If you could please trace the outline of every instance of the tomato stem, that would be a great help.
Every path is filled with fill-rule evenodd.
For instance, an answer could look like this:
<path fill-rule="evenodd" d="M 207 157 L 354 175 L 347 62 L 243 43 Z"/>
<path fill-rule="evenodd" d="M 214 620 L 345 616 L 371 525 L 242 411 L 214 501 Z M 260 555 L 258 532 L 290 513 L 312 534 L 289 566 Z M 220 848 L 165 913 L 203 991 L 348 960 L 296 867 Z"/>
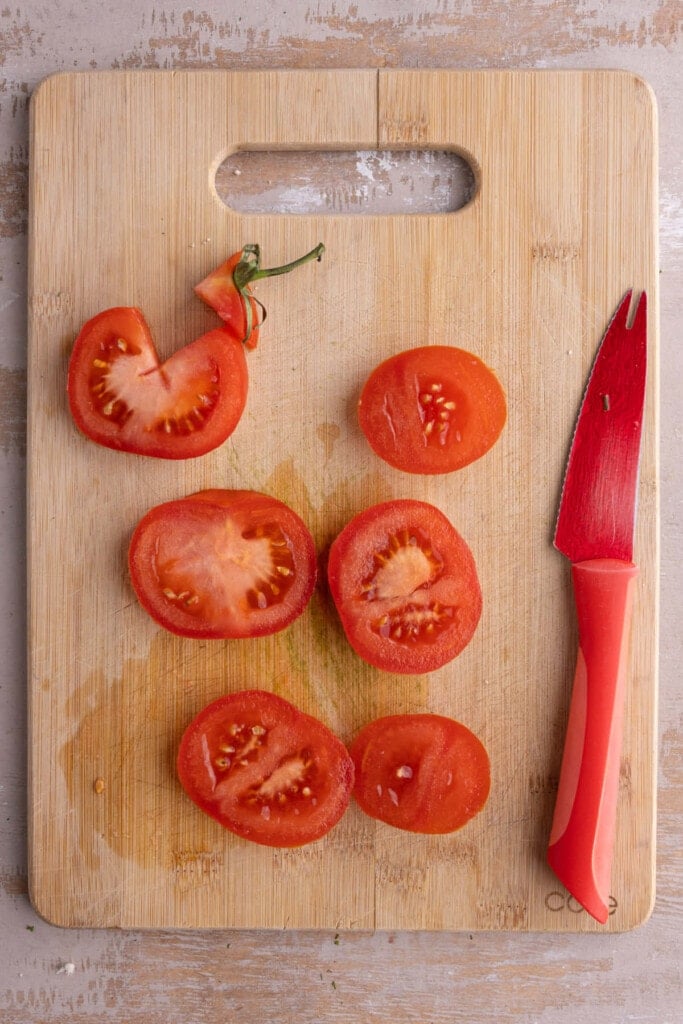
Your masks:
<path fill-rule="evenodd" d="M 258 279 L 287 273 L 295 268 L 313 260 L 320 261 L 324 251 L 324 247 L 323 243 L 319 243 L 315 248 L 301 257 L 282 266 L 271 268 L 258 268 L 250 279 L 252 282 Z"/>
<path fill-rule="evenodd" d="M 316 247 L 301 257 L 282 266 L 271 268 L 261 268 L 260 263 L 260 246 L 256 244 L 245 245 L 241 252 L 240 259 L 233 272 L 233 282 L 244 303 L 247 330 L 243 342 L 247 342 L 254 328 L 253 316 L 252 301 L 256 301 L 263 313 L 262 323 L 266 317 L 265 307 L 248 292 L 249 285 L 260 279 L 288 273 L 295 268 L 313 260 L 320 261 L 324 250 L 324 243 L 319 243 Z"/>

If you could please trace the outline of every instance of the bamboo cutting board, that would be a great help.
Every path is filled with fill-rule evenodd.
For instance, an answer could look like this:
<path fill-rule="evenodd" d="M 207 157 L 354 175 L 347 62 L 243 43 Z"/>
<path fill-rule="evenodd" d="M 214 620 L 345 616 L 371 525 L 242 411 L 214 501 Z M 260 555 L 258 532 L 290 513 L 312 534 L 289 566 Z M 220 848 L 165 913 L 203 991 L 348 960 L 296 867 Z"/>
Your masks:
<path fill-rule="evenodd" d="M 550 545 L 563 468 L 587 372 L 607 321 L 627 287 L 649 290 L 650 371 L 636 547 L 641 568 L 632 640 L 609 931 L 627 929 L 646 919 L 654 899 L 654 852 L 658 522 L 657 432 L 656 115 L 650 91 L 638 77 L 622 72 L 297 71 L 291 72 L 135 72 L 55 75 L 40 86 L 32 100 L 29 359 L 29 604 L 30 886 L 35 907 L 49 920 L 65 926 L 602 930 L 567 895 L 544 863 L 577 646 L 568 565 Z M 475 553 L 484 595 L 484 614 L 470 647 L 450 666 L 424 677 L 400 677 L 373 671 L 348 648 L 322 580 L 307 612 L 283 634 L 253 641 L 207 642 L 178 639 L 158 628 L 138 606 L 125 571 L 127 543 L 135 523 L 153 504 L 213 486 L 260 489 L 287 501 L 308 522 L 321 554 L 352 515 L 375 502 L 401 496 L 430 500 L 446 513 Z M 323 720 L 346 742 L 369 720 L 388 713 L 431 711 L 456 717 L 483 739 L 492 760 L 492 792 L 485 810 L 462 831 L 447 837 L 411 836 L 365 818 L 354 804 L 326 839 L 300 850 L 274 851 L 233 838 L 189 803 L 174 776 L 174 757 L 181 732 L 201 707 L 221 694 L 246 687 L 270 688 Z M 72 342 L 83 322 L 108 305 L 136 305 L 144 311 L 163 357 L 217 323 L 191 287 L 244 243 L 260 242 L 267 266 L 285 262 L 324 241 L 324 260 L 258 286 L 270 312 L 257 350 L 249 354 L 250 388 L 247 410 L 234 435 L 215 453 L 181 464 L 103 450 L 79 436 L 68 413 L 64 382 Z M 457 150 L 474 166 L 478 187 L 471 203 L 455 214 L 241 216 L 218 201 L 213 176 L 224 157 L 239 149 L 421 149 Z M 455 344 L 475 352 L 497 372 L 509 399 L 509 423 L 493 451 L 458 474 L 432 479 L 403 475 L 379 462 L 361 436 L 354 411 L 361 384 L 381 358 L 423 343 Z"/>

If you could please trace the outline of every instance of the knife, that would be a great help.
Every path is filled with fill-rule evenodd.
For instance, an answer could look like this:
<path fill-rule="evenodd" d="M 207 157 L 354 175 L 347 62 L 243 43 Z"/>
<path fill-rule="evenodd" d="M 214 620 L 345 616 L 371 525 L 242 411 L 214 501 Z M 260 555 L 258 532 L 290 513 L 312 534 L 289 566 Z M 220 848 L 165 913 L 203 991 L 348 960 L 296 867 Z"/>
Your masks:
<path fill-rule="evenodd" d="M 642 291 L 629 325 L 632 290 L 623 298 L 604 335 L 586 389 L 568 459 L 553 545 L 570 560 L 579 636 L 579 647 L 555 808 L 548 848 L 548 862 L 561 882 L 594 919 L 604 924 L 609 916 L 610 884 L 618 792 L 630 620 L 638 567 L 632 561 L 646 367 L 647 329 L 646 296 Z"/>

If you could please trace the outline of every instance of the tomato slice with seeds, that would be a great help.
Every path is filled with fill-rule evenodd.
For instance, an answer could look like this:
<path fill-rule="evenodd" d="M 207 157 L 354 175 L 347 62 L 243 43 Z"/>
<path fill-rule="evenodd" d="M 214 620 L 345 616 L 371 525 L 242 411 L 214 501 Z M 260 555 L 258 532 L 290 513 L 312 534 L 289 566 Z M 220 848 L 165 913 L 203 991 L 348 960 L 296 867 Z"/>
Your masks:
<path fill-rule="evenodd" d="M 490 791 L 490 763 L 486 749 L 474 733 L 455 720 L 435 714 L 406 714 L 380 718 L 365 726 L 355 738 L 349 749 L 355 768 L 354 797 L 367 815 L 400 829 L 427 834 L 446 834 L 460 829 L 484 807 Z"/>
<path fill-rule="evenodd" d="M 177 761 L 178 777 L 188 796 L 205 812 L 233 833 L 253 842 L 272 847 L 297 847 L 320 839 L 339 821 L 348 806 L 354 777 L 353 763 L 344 745 L 325 725 L 274 694 L 260 690 L 246 690 L 219 698 L 202 710 L 187 728 L 181 740 Z"/>
<path fill-rule="evenodd" d="M 140 520 L 132 536 L 129 549 L 130 578 L 142 607 L 163 627 L 179 636 L 209 639 L 237 639 L 273 634 L 291 624 L 303 611 L 313 591 L 317 572 L 316 553 L 312 536 L 300 517 L 281 501 L 257 492 L 213 489 L 154 507 Z"/>
<path fill-rule="evenodd" d="M 260 305 L 251 293 L 251 286 L 261 279 L 287 273 L 309 261 L 321 259 L 324 248 L 321 242 L 315 249 L 288 264 L 272 268 L 261 268 L 260 246 L 248 245 L 224 262 L 195 287 L 196 293 L 225 321 L 222 327 L 205 334 L 160 363 L 148 324 L 136 307 L 116 307 L 102 311 L 84 325 L 75 341 L 69 365 L 67 391 L 72 415 L 78 428 L 93 441 L 113 449 L 166 459 L 186 459 L 203 455 L 221 445 L 236 428 L 246 404 L 248 379 L 244 349 L 257 347 Z"/>
<path fill-rule="evenodd" d="M 75 342 L 69 365 L 67 389 L 71 412 L 77 426 L 87 437 L 104 446 L 122 451 L 168 459 L 184 459 L 200 456 L 217 447 L 233 432 L 243 412 L 247 398 L 248 376 L 244 347 L 239 339 L 224 327 L 210 331 L 160 363 L 150 330 L 141 312 L 133 307 L 115 307 L 99 313 L 84 325 Z"/>
<path fill-rule="evenodd" d="M 330 590 L 349 642 L 360 656 L 376 668 L 399 673 L 424 673 L 437 669 L 457 656 L 472 639 L 482 611 L 482 597 L 474 558 L 467 544 L 440 510 L 425 502 L 403 499 L 372 506 L 352 519 L 333 542 L 329 552 L 328 575 Z"/>
<path fill-rule="evenodd" d="M 370 375 L 362 391 L 358 407 L 359 423 L 372 449 L 392 467 L 413 474 L 444 474 L 460 469 L 483 456 L 496 442 L 506 422 L 506 403 L 504 391 L 494 373 L 476 355 L 456 347 L 435 345 L 420 347 L 402 352 L 381 363 Z"/>

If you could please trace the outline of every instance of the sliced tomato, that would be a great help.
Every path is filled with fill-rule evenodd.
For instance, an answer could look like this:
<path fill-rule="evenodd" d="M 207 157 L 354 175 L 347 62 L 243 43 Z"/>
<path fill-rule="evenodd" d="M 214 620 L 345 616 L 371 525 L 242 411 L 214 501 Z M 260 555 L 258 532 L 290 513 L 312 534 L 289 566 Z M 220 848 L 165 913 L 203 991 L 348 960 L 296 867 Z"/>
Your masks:
<path fill-rule="evenodd" d="M 149 328 L 141 312 L 134 307 L 116 307 L 99 313 L 84 325 L 75 342 L 69 365 L 67 391 L 74 422 L 84 434 L 101 445 L 122 451 L 168 459 L 185 459 L 202 455 L 221 445 L 237 426 L 246 402 L 248 382 L 246 359 L 241 341 L 224 327 L 210 331 L 160 363 Z"/>
<path fill-rule="evenodd" d="M 472 638 L 482 611 L 482 597 L 475 562 L 469 547 L 442 512 L 428 503 L 403 499 L 372 506 L 351 520 L 331 545 L 327 572 L 330 590 L 349 642 L 358 654 L 376 668 L 399 673 L 426 673 L 442 666 L 459 654 Z"/>
<path fill-rule="evenodd" d="M 208 274 L 194 289 L 197 295 L 216 312 L 229 328 L 232 335 L 242 340 L 250 350 L 257 347 L 259 333 L 259 306 L 245 285 L 240 291 L 235 282 L 234 275 L 236 269 L 244 259 L 244 250 L 235 254 Z"/>
<path fill-rule="evenodd" d="M 476 355 L 455 347 L 434 345 L 420 347 L 402 352 L 381 363 L 370 375 L 361 393 L 358 410 L 360 426 L 374 452 L 394 468 L 414 474 L 442 474 L 460 469 L 484 455 L 496 442 L 506 422 L 506 403 L 504 391 L 495 375 Z"/>
<path fill-rule="evenodd" d="M 231 331 L 250 348 L 255 348 L 258 340 L 259 314 L 261 323 L 265 317 L 265 308 L 252 295 L 251 286 L 259 280 L 288 273 L 292 270 L 313 260 L 321 261 L 325 246 L 320 242 L 315 248 L 304 255 L 282 266 L 267 268 L 261 266 L 260 246 L 256 244 L 247 245 L 210 273 L 195 287 L 195 291 L 224 321 Z"/>
<path fill-rule="evenodd" d="M 433 834 L 450 833 L 462 827 L 484 807 L 490 791 L 490 764 L 487 752 L 480 740 L 462 724 L 450 718 L 431 714 L 405 714 L 377 719 L 362 729 L 351 745 L 350 752 L 355 768 L 354 796 L 365 813 L 394 827 L 414 832 Z"/>
<path fill-rule="evenodd" d="M 288 626 L 302 613 L 314 589 L 317 569 L 314 540 L 300 517 L 284 503 L 265 494 L 249 491 L 209 490 L 153 507 L 138 523 L 129 546 L 129 564 L 132 583 L 142 607 L 163 627 L 180 636 L 210 639 L 248 638 L 274 633 Z"/>
<path fill-rule="evenodd" d="M 266 846 L 295 847 L 320 839 L 339 821 L 348 805 L 353 782 L 353 764 L 345 747 L 324 724 L 271 693 L 259 690 L 248 690 L 222 697 L 203 709 L 188 727 L 181 740 L 177 761 L 178 777 L 187 794 L 202 810 L 238 836 Z"/>

